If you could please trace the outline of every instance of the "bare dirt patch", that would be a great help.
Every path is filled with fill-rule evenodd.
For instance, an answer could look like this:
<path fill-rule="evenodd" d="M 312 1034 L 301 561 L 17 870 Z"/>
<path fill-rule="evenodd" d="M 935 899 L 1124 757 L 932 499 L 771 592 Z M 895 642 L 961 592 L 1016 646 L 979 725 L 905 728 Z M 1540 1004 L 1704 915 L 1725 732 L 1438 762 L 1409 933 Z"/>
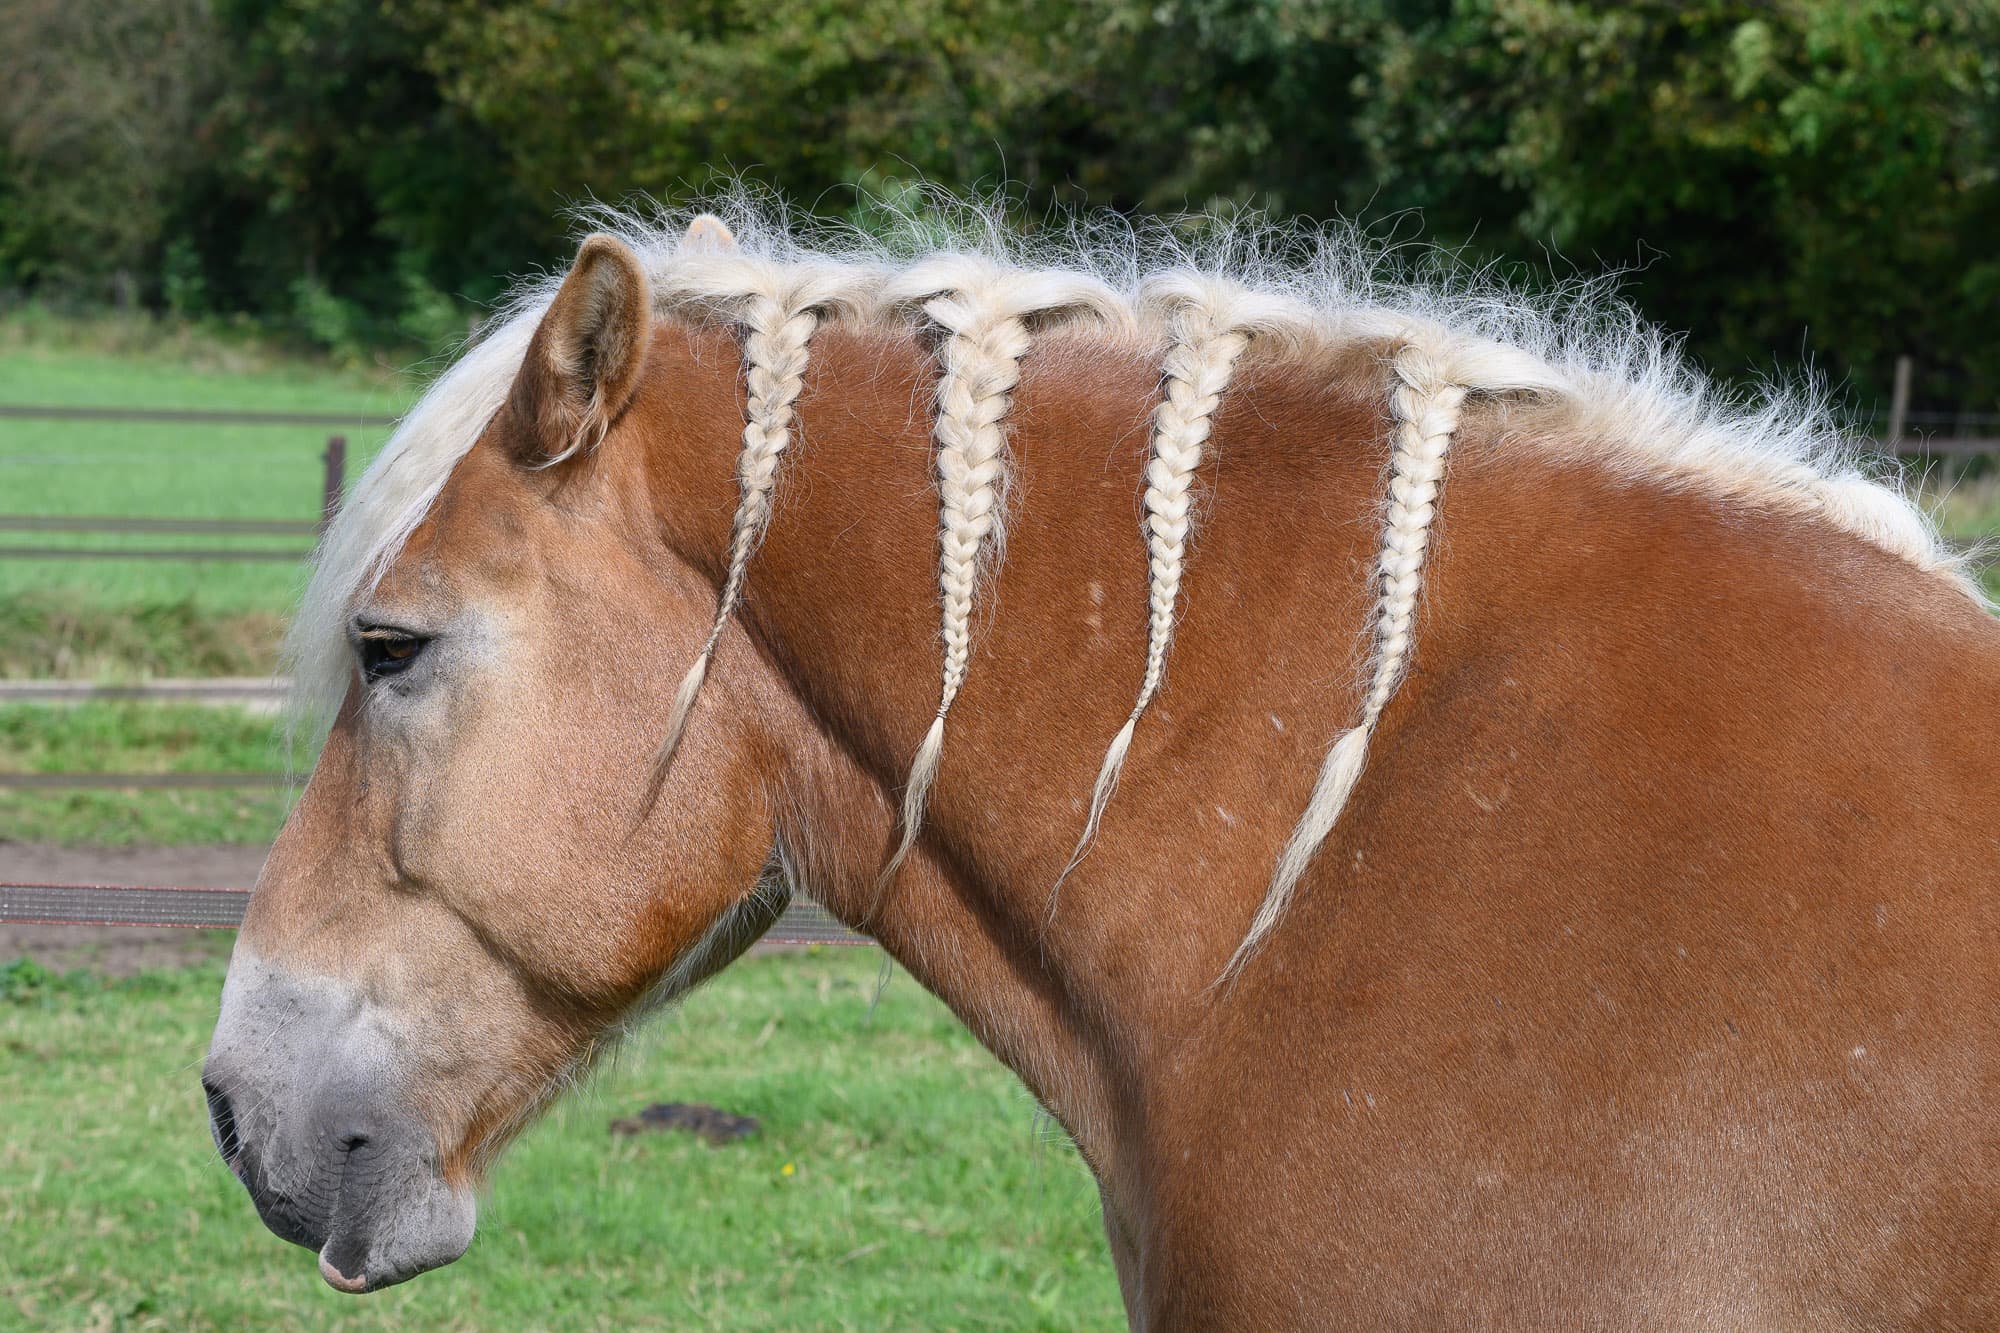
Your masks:
<path fill-rule="evenodd" d="M 0 879 L 36 883 L 87 883 L 248 889 L 253 884 L 268 850 L 265 846 L 236 844 L 108 847 L 82 847 L 0 841 Z M 25 956 L 54 969 L 86 968 L 108 976 L 125 976 L 141 970 L 177 967 L 224 958 L 234 936 L 230 931 L 123 927 L 0 925 L 0 962 Z"/>

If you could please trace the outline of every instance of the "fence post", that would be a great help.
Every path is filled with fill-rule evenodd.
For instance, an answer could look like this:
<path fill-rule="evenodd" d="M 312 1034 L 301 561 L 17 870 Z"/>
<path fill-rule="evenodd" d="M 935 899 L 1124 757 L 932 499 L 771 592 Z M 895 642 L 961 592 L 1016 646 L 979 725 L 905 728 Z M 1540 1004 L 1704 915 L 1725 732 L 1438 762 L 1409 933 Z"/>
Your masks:
<path fill-rule="evenodd" d="M 1888 443 L 1893 453 L 1902 442 L 1909 401 L 1912 372 L 1912 358 L 1906 354 L 1896 358 L 1888 431 Z"/>
<path fill-rule="evenodd" d="M 347 441 L 343 435 L 333 435 L 328 438 L 327 447 L 323 455 L 324 468 L 322 510 L 319 527 L 322 537 L 340 508 L 343 492 Z"/>

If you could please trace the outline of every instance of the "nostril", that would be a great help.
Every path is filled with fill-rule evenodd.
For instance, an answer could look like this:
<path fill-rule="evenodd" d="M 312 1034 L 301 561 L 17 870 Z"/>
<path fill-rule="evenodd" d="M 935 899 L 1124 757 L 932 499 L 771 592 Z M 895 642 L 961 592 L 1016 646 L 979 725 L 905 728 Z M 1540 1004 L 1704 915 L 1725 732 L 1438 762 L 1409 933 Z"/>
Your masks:
<path fill-rule="evenodd" d="M 219 1151 L 226 1162 L 233 1167 L 241 1149 L 241 1143 L 232 1106 L 229 1097 L 211 1081 L 203 1078 L 202 1085 L 207 1099 L 213 1135 Z"/>

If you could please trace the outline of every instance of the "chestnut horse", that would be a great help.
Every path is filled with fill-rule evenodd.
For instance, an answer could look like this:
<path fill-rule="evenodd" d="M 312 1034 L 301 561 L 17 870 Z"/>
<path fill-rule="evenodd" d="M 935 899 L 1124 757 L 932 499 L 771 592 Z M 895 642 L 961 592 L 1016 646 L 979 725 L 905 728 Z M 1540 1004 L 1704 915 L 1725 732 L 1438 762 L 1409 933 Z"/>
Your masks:
<path fill-rule="evenodd" d="M 472 1239 L 477 1182 L 511 1136 L 638 1011 L 684 992 L 753 942 L 796 886 L 866 931 L 957 1013 L 1070 1133 L 1095 1175 L 1128 1316 L 1139 1327 L 1991 1327 L 1999 1324 L 2000 938 L 2000 627 L 1914 507 L 1841 461 L 1839 440 L 1807 409 L 1729 405 L 1619 312 L 1372 281 L 1337 237 L 1289 265 L 1235 247 L 1202 262 L 1100 241 L 1040 268 L 994 241 L 914 258 L 702 217 L 690 228 L 614 219 L 559 281 L 528 292 L 414 409 L 326 539 L 293 636 L 296 675 L 333 718 L 317 766 L 260 879 L 232 962 L 205 1076 L 217 1144 L 276 1234 L 315 1249 L 328 1283 L 370 1291 L 455 1259 Z"/>

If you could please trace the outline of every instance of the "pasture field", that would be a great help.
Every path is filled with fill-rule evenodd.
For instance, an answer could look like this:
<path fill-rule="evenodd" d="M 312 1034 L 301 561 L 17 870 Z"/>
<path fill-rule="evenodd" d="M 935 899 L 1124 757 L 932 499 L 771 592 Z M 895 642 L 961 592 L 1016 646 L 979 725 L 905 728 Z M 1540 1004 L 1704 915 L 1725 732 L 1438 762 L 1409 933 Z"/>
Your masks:
<path fill-rule="evenodd" d="M 0 419 L 0 513 L 312 520 L 318 518 L 322 481 L 321 451 L 332 432 L 347 435 L 351 480 L 387 437 L 386 428 L 232 426 Z M 414 382 L 385 373 L 371 377 L 198 343 L 109 350 L 88 339 L 28 337 L 19 326 L 0 326 L 0 404 L 248 410 L 373 415 L 400 413 L 414 395 Z M 32 592 L 88 606 L 169 606 L 187 601 L 209 613 L 283 612 L 297 591 L 298 566 L 286 563 L 0 560 L 0 603 Z M 229 538 L 148 534 L 110 538 L 37 533 L 17 544 L 170 547 L 300 548 L 310 539 L 277 537 Z"/>
<path fill-rule="evenodd" d="M 834 949 L 744 959 L 675 1011 L 656 1017 L 517 1145 L 495 1171 L 472 1250 L 456 1265 L 368 1298 L 344 1297 L 323 1286 L 310 1255 L 269 1235 L 209 1144 L 197 1074 L 221 986 L 220 962 L 108 983 L 0 965 L 0 1307 L 0 1327 L 75 1329 L 553 1329 L 1078 1329 L 1122 1327 L 1117 1290 L 1098 1221 L 1096 1190 L 1072 1148 L 1039 1118 L 1029 1097 L 935 1000 L 898 972 L 875 1003 L 880 953 Z M 660 1100 L 703 1102 L 762 1122 L 755 1138 L 717 1149 L 680 1133 L 612 1136 L 607 1123 Z"/>
<path fill-rule="evenodd" d="M 31 591 L 0 596 L 0 679 L 57 679 L 111 681 L 160 677 L 256 677 L 271 672 L 286 618 L 280 609 L 216 612 L 185 596 L 176 601 L 109 605 L 84 601 L 81 589 L 44 584 Z"/>
<path fill-rule="evenodd" d="M 0 773 L 299 773 L 301 786 L 313 756 L 305 753 L 289 766 L 277 719 L 240 709 L 171 704 L 98 702 L 75 705 L 0 704 Z M 0 839 L 85 845 L 236 842 L 261 843 L 274 839 L 296 793 L 294 788 L 257 788 L 174 790 L 63 789 L 25 790 L 0 788 Z"/>

